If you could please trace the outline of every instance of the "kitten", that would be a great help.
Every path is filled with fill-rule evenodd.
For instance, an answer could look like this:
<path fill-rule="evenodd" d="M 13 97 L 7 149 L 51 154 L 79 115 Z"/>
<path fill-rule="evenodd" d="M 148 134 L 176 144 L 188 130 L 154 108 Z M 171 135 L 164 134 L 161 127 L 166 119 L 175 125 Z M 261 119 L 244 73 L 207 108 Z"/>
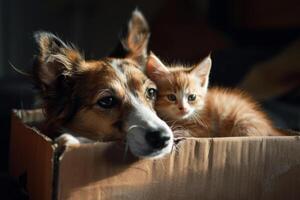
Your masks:
<path fill-rule="evenodd" d="M 157 84 L 158 90 L 158 94 L 155 108 L 159 116 L 167 122 L 172 128 L 174 132 L 181 133 L 184 137 L 187 134 L 194 137 L 218 137 L 241 136 L 256 136 L 283 135 L 273 127 L 270 121 L 253 100 L 240 91 L 220 88 L 214 88 L 208 89 L 209 76 L 212 63 L 210 56 L 206 57 L 202 62 L 192 67 L 175 66 L 167 67 L 152 53 L 149 56 L 146 68 L 146 74 Z"/>

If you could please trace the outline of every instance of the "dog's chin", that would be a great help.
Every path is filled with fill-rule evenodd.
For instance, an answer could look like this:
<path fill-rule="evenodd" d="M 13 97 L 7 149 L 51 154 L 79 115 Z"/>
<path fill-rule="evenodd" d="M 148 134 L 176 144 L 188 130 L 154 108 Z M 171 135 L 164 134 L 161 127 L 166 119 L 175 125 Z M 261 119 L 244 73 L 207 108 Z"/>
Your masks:
<path fill-rule="evenodd" d="M 154 149 L 150 147 L 150 146 L 146 144 L 142 146 L 139 144 L 135 144 L 131 143 L 131 146 L 129 142 L 129 148 L 132 154 L 136 156 L 137 157 L 142 158 L 153 159 L 160 158 L 170 153 L 172 149 L 172 146 L 171 141 L 165 148 L 159 149 Z"/>
<path fill-rule="evenodd" d="M 131 134 L 133 133 L 127 135 L 127 144 L 129 149 L 134 156 L 141 158 L 158 158 L 162 157 L 167 154 L 171 152 L 173 145 L 173 139 L 171 139 L 167 146 L 163 148 L 154 148 L 149 145 L 144 138 L 144 134 L 140 133 Z"/>

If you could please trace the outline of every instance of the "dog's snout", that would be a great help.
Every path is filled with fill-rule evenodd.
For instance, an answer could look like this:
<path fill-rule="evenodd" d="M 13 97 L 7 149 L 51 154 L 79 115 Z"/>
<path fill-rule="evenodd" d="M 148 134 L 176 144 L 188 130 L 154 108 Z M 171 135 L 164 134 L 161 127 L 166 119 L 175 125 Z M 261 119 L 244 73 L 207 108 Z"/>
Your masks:
<path fill-rule="evenodd" d="M 147 141 L 150 146 L 156 149 L 160 149 L 166 147 L 171 139 L 170 136 L 164 135 L 166 134 L 162 131 L 157 130 L 155 131 L 148 131 L 145 136 L 146 141 Z"/>
<path fill-rule="evenodd" d="M 160 119 L 153 111 L 146 106 L 142 105 L 140 101 L 132 97 L 133 106 L 133 110 L 129 113 L 127 125 L 129 129 L 128 131 L 127 138 L 128 145 L 132 153 L 137 156 L 142 157 L 160 157 L 166 154 L 171 152 L 173 144 L 173 136 L 172 131 L 165 122 Z"/>

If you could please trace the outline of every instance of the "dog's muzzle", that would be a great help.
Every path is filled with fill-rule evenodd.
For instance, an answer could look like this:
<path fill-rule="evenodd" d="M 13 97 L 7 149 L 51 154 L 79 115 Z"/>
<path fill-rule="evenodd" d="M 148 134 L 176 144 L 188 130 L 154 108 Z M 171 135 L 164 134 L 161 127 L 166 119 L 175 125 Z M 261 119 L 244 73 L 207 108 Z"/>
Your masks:
<path fill-rule="evenodd" d="M 152 110 L 145 106 L 138 104 L 131 112 L 128 117 L 128 121 L 127 128 L 128 126 L 127 139 L 127 144 L 130 150 L 135 156 L 140 157 L 160 157 L 171 152 L 173 144 L 173 134 L 171 130 L 168 125 L 155 114 Z"/>

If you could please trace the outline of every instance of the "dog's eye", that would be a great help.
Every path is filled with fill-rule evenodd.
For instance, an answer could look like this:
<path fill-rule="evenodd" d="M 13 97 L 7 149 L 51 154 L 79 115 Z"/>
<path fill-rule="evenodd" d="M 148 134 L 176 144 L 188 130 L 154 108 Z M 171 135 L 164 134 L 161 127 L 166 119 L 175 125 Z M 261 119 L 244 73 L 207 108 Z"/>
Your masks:
<path fill-rule="evenodd" d="M 190 94 L 188 97 L 188 101 L 195 101 L 196 97 L 196 95 L 194 94 Z"/>
<path fill-rule="evenodd" d="M 172 102 L 175 102 L 177 98 L 176 99 L 176 95 L 172 94 L 168 94 L 170 95 L 167 95 L 168 100 Z"/>
<path fill-rule="evenodd" d="M 107 109 L 108 109 L 112 108 L 116 106 L 118 102 L 117 98 L 116 98 L 113 96 L 108 96 L 104 97 L 99 100 L 98 100 L 97 104 L 101 107 Z"/>
<path fill-rule="evenodd" d="M 155 99 L 157 94 L 157 90 L 154 88 L 148 88 L 146 92 L 146 95 L 148 99 L 153 100 Z"/>

